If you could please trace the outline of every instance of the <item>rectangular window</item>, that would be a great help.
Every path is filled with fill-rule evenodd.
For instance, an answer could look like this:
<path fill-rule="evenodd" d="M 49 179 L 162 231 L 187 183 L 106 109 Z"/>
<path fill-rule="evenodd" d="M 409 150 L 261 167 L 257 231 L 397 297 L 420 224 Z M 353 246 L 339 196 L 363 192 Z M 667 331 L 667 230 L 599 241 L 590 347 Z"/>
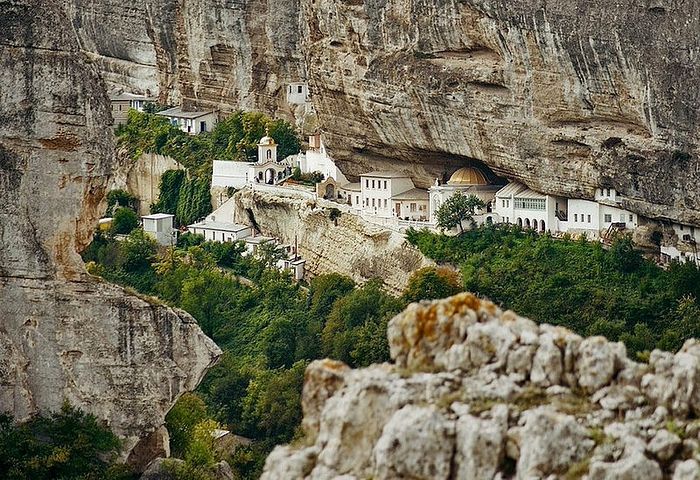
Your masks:
<path fill-rule="evenodd" d="M 624 222 L 625 220 L 625 214 L 620 214 L 620 222 Z"/>
<path fill-rule="evenodd" d="M 514 207 L 517 209 L 535 210 L 544 211 L 546 210 L 546 203 L 545 199 L 521 198 L 514 198 Z"/>
<path fill-rule="evenodd" d="M 604 222 L 609 223 L 611 223 L 612 219 L 611 214 L 605 214 L 604 217 Z"/>
<path fill-rule="evenodd" d="M 373 207 L 377 206 L 375 204 L 375 200 L 376 199 L 372 198 L 372 207 Z"/>
<path fill-rule="evenodd" d="M 298 86 L 298 93 L 302 94 L 301 93 L 303 92 L 303 88 L 302 86 Z"/>
<path fill-rule="evenodd" d="M 633 216 L 631 213 L 629 216 L 629 222 L 633 222 Z"/>
<path fill-rule="evenodd" d="M 384 188 L 386 191 L 387 187 L 387 182 L 385 179 L 384 184 Z"/>
<path fill-rule="evenodd" d="M 372 180 L 372 189 L 375 189 L 375 180 Z"/>
<path fill-rule="evenodd" d="M 411 212 L 415 212 L 416 210 L 416 203 L 411 203 L 410 206 L 410 210 Z"/>
<path fill-rule="evenodd" d="M 369 188 L 369 181 L 370 180 L 366 179 L 366 188 Z"/>
<path fill-rule="evenodd" d="M 578 214 L 575 214 L 574 217 L 574 222 L 577 222 L 578 220 Z"/>
<path fill-rule="evenodd" d="M 684 229 L 683 225 L 681 225 L 683 224 L 679 225 L 680 229 L 680 231 L 683 231 Z"/>
<path fill-rule="evenodd" d="M 588 223 L 591 223 L 591 215 L 588 215 L 587 218 Z"/>

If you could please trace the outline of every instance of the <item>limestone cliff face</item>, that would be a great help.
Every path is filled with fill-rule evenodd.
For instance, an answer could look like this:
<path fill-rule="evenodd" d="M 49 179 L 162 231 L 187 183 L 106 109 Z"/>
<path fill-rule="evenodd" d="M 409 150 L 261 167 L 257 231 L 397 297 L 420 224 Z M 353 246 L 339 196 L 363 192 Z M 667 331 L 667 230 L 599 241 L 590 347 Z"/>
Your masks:
<path fill-rule="evenodd" d="M 119 149 L 116 156 L 117 164 L 112 177 L 108 186 L 108 191 L 115 189 L 124 189 L 139 199 L 139 215 L 145 215 L 150 214 L 150 205 L 158 200 L 160 193 L 160 184 L 163 174 L 169 170 L 179 170 L 185 168 L 171 157 L 158 154 L 148 153 L 141 154 L 138 159 L 134 161 L 126 150 Z"/>
<path fill-rule="evenodd" d="M 366 222 L 356 215 L 341 213 L 336 222 L 330 218 L 330 208 L 339 205 L 323 200 L 312 200 L 293 193 L 274 193 L 244 189 L 234 195 L 235 207 L 232 218 L 223 220 L 249 224 L 253 218 L 265 235 L 271 235 L 291 245 L 297 242 L 300 254 L 306 261 L 306 272 L 312 276 L 335 272 L 346 275 L 361 283 L 373 278 L 381 279 L 390 293 L 399 294 L 404 290 L 412 272 L 432 263 L 406 241 L 403 235 Z"/>
<path fill-rule="evenodd" d="M 73 25 L 83 48 L 91 54 L 109 85 L 159 93 L 162 102 L 178 103 L 182 99 L 187 105 L 228 110 L 240 108 L 259 109 L 291 115 L 292 111 L 284 103 L 284 83 L 304 77 L 302 54 L 298 48 L 299 30 L 298 26 L 299 0 L 274 1 L 200 0 L 72 0 L 67 2 Z"/>
<path fill-rule="evenodd" d="M 330 151 L 352 175 L 376 168 L 377 160 L 427 180 L 451 172 L 460 162 L 481 161 L 508 178 L 521 180 L 538 191 L 591 199 L 596 186 L 614 187 L 629 198 L 628 207 L 642 215 L 700 223 L 700 59 L 700 3 L 686 0 L 654 0 L 533 2 L 524 0 L 441 0 L 437 1 L 393 0 L 350 2 L 338 0 L 302 1 L 305 34 L 302 38 L 314 100 Z"/>
<path fill-rule="evenodd" d="M 139 440 L 146 439 L 155 446 L 165 414 L 181 393 L 193 389 L 221 352 L 186 313 L 153 304 L 87 275 L 78 252 L 87 246 L 104 205 L 103 198 L 113 162 L 112 134 L 109 128 L 109 103 L 99 73 L 82 53 L 61 4 L 29 0 L 0 1 L 0 119 L 0 300 L 0 411 L 8 411 L 20 419 L 59 408 L 65 399 L 107 421 L 112 429 L 125 439 L 125 452 L 137 467 L 148 455 L 148 446 Z"/>
<path fill-rule="evenodd" d="M 414 304 L 389 322 L 388 336 L 393 362 L 353 371 L 342 363 L 328 360 L 313 362 L 306 371 L 302 402 L 306 440 L 295 447 L 279 446 L 268 456 L 262 480 L 399 479 L 426 480 L 471 479 L 518 479 L 659 480 L 663 479 L 688 480 L 700 478 L 700 425 L 696 419 L 700 412 L 697 379 L 700 374 L 700 342 L 690 339 L 677 354 L 653 351 L 648 365 L 629 361 L 622 343 L 611 343 L 600 337 L 582 338 L 563 328 L 540 325 L 466 293 L 444 300 Z"/>
<path fill-rule="evenodd" d="M 291 118 L 292 110 L 284 104 L 283 83 L 307 77 L 328 148 L 350 177 L 377 168 L 409 171 L 423 187 L 469 161 L 483 162 L 501 175 L 520 180 L 541 192 L 591 199 L 596 186 L 614 187 L 628 198 L 628 208 L 648 217 L 669 218 L 700 225 L 700 42 L 700 3 L 690 0 L 653 0 L 532 2 L 525 0 L 364 0 L 265 0 L 246 2 L 227 0 L 72 0 L 67 2 L 76 33 L 111 85 L 159 91 L 162 100 L 227 109 L 252 107 Z"/>

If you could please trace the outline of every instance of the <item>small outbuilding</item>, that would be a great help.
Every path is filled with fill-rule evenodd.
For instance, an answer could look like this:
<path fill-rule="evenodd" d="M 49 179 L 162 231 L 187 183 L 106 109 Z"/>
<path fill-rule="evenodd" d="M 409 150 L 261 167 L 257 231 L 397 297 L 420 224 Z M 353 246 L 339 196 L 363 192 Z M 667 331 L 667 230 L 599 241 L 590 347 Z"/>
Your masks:
<path fill-rule="evenodd" d="M 187 228 L 191 233 L 203 235 L 206 241 L 228 242 L 232 242 L 246 239 L 252 235 L 252 228 L 245 225 L 228 222 L 221 222 L 207 219 L 201 222 L 190 225 Z"/>
<path fill-rule="evenodd" d="M 184 132 L 193 135 L 205 132 L 211 131 L 218 121 L 217 113 L 211 110 L 191 111 L 186 111 L 179 107 L 175 107 L 156 113 L 159 115 L 168 118 L 173 126 L 180 128 Z"/>
<path fill-rule="evenodd" d="M 143 231 L 157 241 L 157 243 L 163 246 L 169 246 L 174 244 L 176 240 L 176 232 L 173 226 L 174 222 L 174 214 L 157 213 L 142 217 L 143 227 Z"/>

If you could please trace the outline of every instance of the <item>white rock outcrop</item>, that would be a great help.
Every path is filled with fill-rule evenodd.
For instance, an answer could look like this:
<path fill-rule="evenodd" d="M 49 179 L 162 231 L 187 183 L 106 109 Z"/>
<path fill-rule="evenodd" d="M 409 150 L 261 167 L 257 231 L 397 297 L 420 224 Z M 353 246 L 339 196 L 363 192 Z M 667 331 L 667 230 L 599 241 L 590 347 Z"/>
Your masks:
<path fill-rule="evenodd" d="M 697 478 L 700 427 L 694 419 L 695 370 L 700 354 L 696 341 L 689 341 L 677 355 L 653 352 L 649 366 L 626 359 L 624 345 L 596 337 L 585 339 L 563 328 L 537 324 L 467 293 L 443 300 L 413 304 L 389 322 L 388 335 L 393 364 L 377 365 L 354 371 L 338 361 L 315 361 L 308 367 L 303 394 L 304 424 L 307 446 L 297 449 L 286 446 L 277 447 L 268 458 L 262 480 L 285 478 L 314 480 L 347 479 L 531 479 L 644 480 Z"/>
<path fill-rule="evenodd" d="M 253 219 L 265 235 L 271 235 L 290 245 L 298 244 L 300 254 L 306 261 L 305 270 L 311 276 L 333 272 L 347 275 L 360 284 L 376 277 L 382 279 L 387 290 L 397 295 L 403 292 L 410 276 L 417 269 L 434 264 L 408 243 L 402 234 L 368 222 L 355 214 L 341 213 L 335 222 L 330 219 L 330 209 L 339 205 L 322 199 L 318 200 L 311 198 L 308 192 L 298 193 L 291 189 L 280 189 L 273 191 L 259 189 L 254 191 L 247 188 L 236 193 L 230 202 L 235 202 L 235 208 L 229 221 L 251 224 Z"/>

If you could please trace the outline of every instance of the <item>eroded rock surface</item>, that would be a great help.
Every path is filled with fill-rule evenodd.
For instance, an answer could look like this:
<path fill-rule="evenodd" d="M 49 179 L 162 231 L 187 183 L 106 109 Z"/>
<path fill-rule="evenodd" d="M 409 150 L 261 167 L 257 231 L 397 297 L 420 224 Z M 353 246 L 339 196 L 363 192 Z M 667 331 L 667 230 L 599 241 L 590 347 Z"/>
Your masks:
<path fill-rule="evenodd" d="M 213 0 L 74 0 L 64 2 L 79 40 L 111 85 L 159 92 L 162 101 L 227 109 L 244 108 L 291 116 L 292 108 L 285 103 L 285 83 L 307 78 L 327 146 L 350 177 L 376 169 L 399 169 L 411 174 L 424 187 L 467 162 L 484 162 L 498 174 L 520 180 L 539 191 L 574 198 L 592 199 L 595 187 L 613 187 L 625 196 L 628 209 L 653 218 L 671 218 L 700 226 L 700 42 L 700 3 L 690 0 L 652 0 L 531 2 L 526 0 L 392 0 L 370 1 L 318 0 L 264 0 L 248 2 Z"/>
<path fill-rule="evenodd" d="M 346 275 L 361 283 L 374 278 L 382 279 L 388 291 L 397 294 L 402 293 L 412 273 L 416 270 L 433 263 L 407 242 L 403 234 L 366 222 L 355 214 L 341 213 L 337 220 L 331 220 L 330 211 L 339 205 L 328 201 L 309 198 L 309 194 L 304 195 L 290 191 L 253 190 L 245 188 L 234 195 L 235 206 L 231 217 L 220 220 L 251 224 L 253 219 L 262 230 L 262 234 L 273 236 L 290 245 L 298 245 L 301 257 L 306 260 L 305 270 L 312 276 L 334 272 Z"/>
<path fill-rule="evenodd" d="M 565 329 L 536 323 L 466 293 L 444 300 L 413 304 L 389 322 L 388 334 L 393 362 L 353 371 L 340 362 L 325 360 L 313 362 L 307 369 L 303 395 L 305 441 L 301 447 L 278 446 L 268 458 L 262 479 L 393 479 L 482 478 L 549 479 L 564 478 L 645 480 L 697 478 L 699 427 L 693 408 L 696 389 L 696 361 L 700 361 L 698 343 L 691 339 L 677 355 L 654 352 L 648 365 L 627 360 L 624 345 L 598 337 L 582 338 Z M 532 360 L 542 346 L 546 352 L 539 363 Z"/>
<path fill-rule="evenodd" d="M 104 205 L 103 198 L 114 161 L 108 99 L 98 71 L 83 54 L 60 1 L 17 0 L 0 3 L 0 119 L 0 345 L 0 411 L 10 411 L 19 421 L 37 413 L 58 410 L 65 400 L 104 420 L 124 441 L 124 453 L 137 468 L 153 458 L 149 455 L 167 452 L 163 417 L 181 394 L 194 388 L 221 352 L 188 314 L 156 304 L 89 276 L 78 253 L 88 245 Z M 144 439 L 143 448 L 134 448 Z"/>

